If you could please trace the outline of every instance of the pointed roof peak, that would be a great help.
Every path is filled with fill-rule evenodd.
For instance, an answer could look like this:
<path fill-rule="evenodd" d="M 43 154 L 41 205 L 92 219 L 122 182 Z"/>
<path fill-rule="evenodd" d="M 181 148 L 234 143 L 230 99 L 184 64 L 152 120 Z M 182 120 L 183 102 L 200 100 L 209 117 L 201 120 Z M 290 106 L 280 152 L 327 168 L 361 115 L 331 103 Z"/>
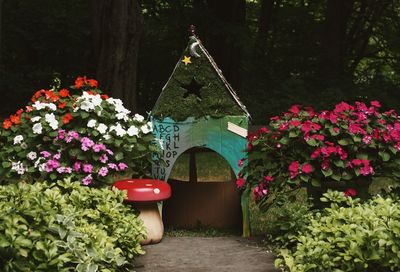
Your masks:
<path fill-rule="evenodd" d="M 189 43 L 182 56 L 177 63 L 171 75 L 162 90 L 153 110 L 154 116 L 161 117 L 171 117 L 175 111 L 180 109 L 172 109 L 172 104 L 176 108 L 179 104 L 179 108 L 187 106 L 186 112 L 193 112 L 194 114 L 185 117 L 196 117 L 209 115 L 213 116 L 240 115 L 244 113 L 247 117 L 251 117 L 245 106 L 241 101 L 232 87 L 223 75 L 216 63 L 195 33 L 195 26 L 191 25 L 188 30 L 189 34 Z M 201 92 L 205 92 L 204 96 L 197 90 L 189 90 L 185 88 L 190 85 L 190 80 L 198 80 L 202 82 L 194 82 L 204 86 Z M 182 119 L 184 110 L 183 108 L 179 119 Z M 209 107 L 203 103 L 210 103 Z M 233 99 L 232 103 L 227 101 Z M 169 104 L 164 106 L 160 104 Z M 199 111 L 195 113 L 192 111 Z"/>

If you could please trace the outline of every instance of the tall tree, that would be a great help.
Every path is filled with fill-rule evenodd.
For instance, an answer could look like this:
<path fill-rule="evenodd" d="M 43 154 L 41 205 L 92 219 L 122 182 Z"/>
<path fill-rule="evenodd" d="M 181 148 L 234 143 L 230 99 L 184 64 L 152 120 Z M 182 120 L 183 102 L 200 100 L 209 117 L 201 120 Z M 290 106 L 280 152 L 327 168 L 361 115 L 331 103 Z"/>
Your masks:
<path fill-rule="evenodd" d="M 242 58 L 242 54 L 243 36 L 245 27 L 246 15 L 246 0 L 194 0 L 194 10 L 203 21 L 203 25 L 208 25 L 205 38 L 208 48 L 226 77 L 235 88 L 240 88 L 241 82 L 241 72 L 240 70 Z"/>
<path fill-rule="evenodd" d="M 132 110 L 136 109 L 137 101 L 136 87 L 137 71 L 137 62 L 140 39 L 143 27 L 143 20 L 139 3 L 135 0 L 126 0 L 122 1 L 104 0 L 100 1 L 92 0 L 92 6 L 94 53 L 96 76 L 102 85 L 102 88 L 106 90 L 114 97 L 122 99 L 127 108 Z"/>

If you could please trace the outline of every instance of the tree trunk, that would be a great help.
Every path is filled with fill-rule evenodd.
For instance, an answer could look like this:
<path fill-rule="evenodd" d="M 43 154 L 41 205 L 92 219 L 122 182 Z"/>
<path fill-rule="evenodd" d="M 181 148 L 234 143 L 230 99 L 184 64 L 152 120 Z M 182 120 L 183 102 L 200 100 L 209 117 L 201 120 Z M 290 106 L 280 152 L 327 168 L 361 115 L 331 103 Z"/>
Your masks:
<path fill-rule="evenodd" d="M 344 73 L 345 61 L 345 41 L 347 24 L 353 8 L 354 0 L 328 0 L 326 15 L 326 24 L 324 34 L 323 32 L 322 45 L 321 70 L 324 77 L 335 79 Z"/>
<path fill-rule="evenodd" d="M 2 30 L 2 18 L 3 8 L 3 4 L 4 0 L 0 0 L 0 66 L 2 63 L 2 56 L 3 52 L 2 47 L 2 37 L 3 39 Z"/>
<path fill-rule="evenodd" d="M 143 20 L 139 4 L 136 0 L 128 0 L 120 1 L 104 0 L 100 1 L 92 0 L 92 8 L 94 52 L 94 63 L 96 71 L 96 77 L 99 81 L 102 88 L 113 97 L 122 99 L 126 108 L 131 110 L 135 110 L 137 105 L 136 84 L 137 70 L 137 63 L 139 44 L 143 26 Z"/>

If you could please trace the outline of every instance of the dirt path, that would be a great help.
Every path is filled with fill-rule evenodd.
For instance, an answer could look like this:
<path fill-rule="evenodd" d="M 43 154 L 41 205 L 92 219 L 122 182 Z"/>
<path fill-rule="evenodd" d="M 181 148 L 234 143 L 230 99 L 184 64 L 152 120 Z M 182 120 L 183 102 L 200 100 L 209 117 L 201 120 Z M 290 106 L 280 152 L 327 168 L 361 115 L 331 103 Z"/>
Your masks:
<path fill-rule="evenodd" d="M 153 271 L 160 272 L 228 272 L 268 272 L 277 271 L 273 264 L 274 260 L 272 254 L 257 246 L 255 242 L 250 241 L 240 237 L 165 237 L 161 243 L 154 245 L 149 245 L 144 247 L 146 254 L 138 258 L 136 262 L 139 267 L 135 270 L 138 272 L 144 271 L 149 272 Z"/>

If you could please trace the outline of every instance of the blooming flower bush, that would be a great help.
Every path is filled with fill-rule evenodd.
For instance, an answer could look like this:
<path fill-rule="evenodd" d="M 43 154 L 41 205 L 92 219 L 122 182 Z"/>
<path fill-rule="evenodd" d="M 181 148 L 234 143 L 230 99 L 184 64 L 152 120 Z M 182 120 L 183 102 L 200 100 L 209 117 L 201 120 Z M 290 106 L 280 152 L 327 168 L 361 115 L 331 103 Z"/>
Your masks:
<path fill-rule="evenodd" d="M 400 178 L 400 121 L 396 112 L 392 110 L 384 112 L 380 112 L 381 104 L 377 101 L 372 101 L 369 106 L 361 102 L 357 102 L 353 105 L 342 102 L 335 106 L 333 110 L 316 112 L 310 107 L 292 106 L 289 111 L 272 118 L 268 127 L 263 127 L 255 133 L 248 136 L 248 143 L 249 161 L 245 165 L 237 180 L 237 187 L 242 188 L 248 187 L 252 188 L 254 196 L 257 200 L 265 200 L 272 193 L 282 192 L 305 185 L 309 186 L 322 187 L 326 184 L 344 184 L 347 188 L 345 192 L 346 196 L 356 196 L 361 186 L 368 185 L 374 175 L 384 176 L 396 180 Z"/>
<path fill-rule="evenodd" d="M 2 162 L 0 169 L 1 179 L 6 181 L 17 180 L 55 180 L 71 176 L 80 180 L 83 184 L 88 185 L 96 181 L 99 185 L 103 183 L 111 183 L 116 175 L 122 175 L 128 172 L 136 176 L 146 175 L 149 171 L 152 158 L 158 151 L 158 145 L 154 140 L 151 123 L 146 121 L 144 117 L 138 114 L 131 116 L 129 110 L 124 107 L 121 100 L 112 98 L 102 93 L 96 80 L 78 77 L 71 88 L 60 88 L 59 83 L 50 90 L 41 90 L 36 92 L 25 109 L 21 109 L 3 121 L 2 129 L 0 133 L 0 158 Z"/>

